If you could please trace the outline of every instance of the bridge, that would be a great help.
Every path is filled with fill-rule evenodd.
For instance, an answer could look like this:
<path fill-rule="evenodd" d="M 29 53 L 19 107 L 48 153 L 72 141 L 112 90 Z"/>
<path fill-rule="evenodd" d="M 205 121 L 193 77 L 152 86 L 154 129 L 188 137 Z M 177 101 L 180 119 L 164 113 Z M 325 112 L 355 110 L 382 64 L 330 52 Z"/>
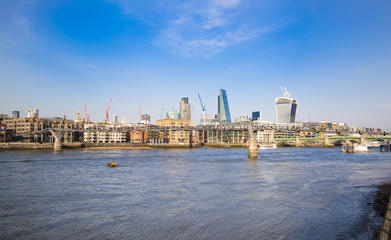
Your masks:
<path fill-rule="evenodd" d="M 124 128 L 124 127 L 112 129 L 97 128 L 85 129 L 59 129 L 49 128 L 38 131 L 27 132 L 16 134 L 17 136 L 26 135 L 30 135 L 47 133 L 51 133 L 55 139 L 54 146 L 54 151 L 61 151 L 62 147 L 61 140 L 65 132 L 120 132 L 124 133 L 129 132 L 151 132 L 174 131 L 203 131 L 214 130 L 223 131 L 242 130 L 248 132 L 249 141 L 249 157 L 252 158 L 258 157 L 256 137 L 255 131 L 262 130 L 262 128 L 250 122 L 244 122 L 242 123 L 228 124 L 212 126 L 197 126 L 175 127 L 152 126 L 142 127 Z M 391 136 L 385 136 L 381 135 L 375 136 L 369 136 L 361 135 L 360 137 L 350 136 L 303 137 L 297 137 L 275 138 L 275 142 L 281 144 L 285 143 L 291 145 L 299 146 L 308 143 L 315 142 L 323 144 L 325 147 L 334 145 L 338 143 L 354 142 L 361 143 L 368 143 L 378 141 L 382 142 L 387 141 L 391 141 Z"/>
<path fill-rule="evenodd" d="M 391 140 L 391 136 L 385 136 L 381 135 L 375 136 L 369 136 L 361 135 L 360 137 L 348 136 L 320 137 L 301 137 L 283 138 L 279 138 L 275 139 L 276 143 L 285 143 L 298 145 L 308 143 L 314 142 L 323 143 L 325 146 L 330 145 L 334 145 L 337 143 L 355 142 L 358 143 L 368 143 L 378 141 L 382 142 Z"/>
<path fill-rule="evenodd" d="M 258 158 L 258 153 L 256 137 L 255 133 L 259 128 L 255 125 L 254 125 L 249 122 L 245 122 L 242 124 L 233 124 L 210 126 L 197 126 L 175 127 L 151 126 L 140 128 L 126 128 L 104 129 L 99 128 L 85 129 L 63 129 L 47 128 L 42 130 L 36 131 L 18 133 L 16 136 L 31 135 L 48 133 L 50 132 L 53 136 L 55 140 L 54 145 L 54 151 L 62 151 L 62 145 L 61 140 L 65 133 L 68 132 L 120 132 L 124 133 L 129 132 L 151 132 L 174 131 L 183 131 L 216 130 L 226 131 L 235 130 L 243 130 L 248 131 L 249 135 L 249 152 L 248 154 L 249 158 Z"/>

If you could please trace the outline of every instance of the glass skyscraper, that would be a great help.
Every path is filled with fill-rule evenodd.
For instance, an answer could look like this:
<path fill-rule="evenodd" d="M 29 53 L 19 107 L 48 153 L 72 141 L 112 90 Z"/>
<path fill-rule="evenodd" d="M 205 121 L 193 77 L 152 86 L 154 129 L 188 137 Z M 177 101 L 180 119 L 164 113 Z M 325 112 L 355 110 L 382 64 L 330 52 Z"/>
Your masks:
<path fill-rule="evenodd" d="M 226 90 L 222 89 L 220 89 L 220 93 L 218 97 L 218 116 L 220 123 L 231 123 L 231 119 L 228 101 Z"/>
<path fill-rule="evenodd" d="M 261 116 L 260 111 L 254 111 L 256 112 L 252 112 L 252 119 L 250 120 L 255 121 L 262 119 L 261 118 Z"/>
<path fill-rule="evenodd" d="M 295 123 L 296 121 L 296 117 L 298 101 L 295 99 L 291 98 L 291 94 L 287 92 L 286 87 L 283 91 L 283 93 L 284 97 L 279 97 L 275 99 L 276 108 L 277 122 L 280 123 Z"/>

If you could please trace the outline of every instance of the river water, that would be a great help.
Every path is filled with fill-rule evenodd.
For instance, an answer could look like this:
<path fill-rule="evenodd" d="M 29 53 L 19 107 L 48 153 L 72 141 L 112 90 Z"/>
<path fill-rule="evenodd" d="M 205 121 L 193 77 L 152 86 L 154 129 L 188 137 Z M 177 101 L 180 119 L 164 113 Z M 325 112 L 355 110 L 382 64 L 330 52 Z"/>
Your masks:
<path fill-rule="evenodd" d="M 265 150 L 258 160 L 247 159 L 247 149 L 138 150 L 66 150 L 62 152 L 40 151 L 0 152 L 0 239 L 372 239 L 374 232 L 382 220 L 374 214 L 371 204 L 376 189 L 375 185 L 391 180 L 391 153 L 381 153 L 377 148 L 368 153 L 346 154 L 337 149 L 309 148 L 280 148 L 275 150 Z M 113 161 L 119 164 L 117 168 L 106 167 L 106 163 Z"/>

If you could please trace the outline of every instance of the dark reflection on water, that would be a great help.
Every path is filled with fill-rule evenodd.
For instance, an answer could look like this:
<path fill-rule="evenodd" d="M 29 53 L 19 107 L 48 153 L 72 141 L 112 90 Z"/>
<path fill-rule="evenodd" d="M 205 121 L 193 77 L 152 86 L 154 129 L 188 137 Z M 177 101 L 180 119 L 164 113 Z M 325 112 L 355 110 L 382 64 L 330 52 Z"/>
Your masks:
<path fill-rule="evenodd" d="M 246 149 L 141 150 L 88 150 L 64 151 L 58 154 L 51 152 L 0 152 L 0 239 L 216 239 L 372 239 L 377 224 L 381 224 L 368 204 L 377 188 L 372 185 L 391 180 L 391 154 L 375 151 L 362 154 L 343 154 L 337 149 L 310 149 L 283 148 L 264 151 L 259 160 L 248 160 Z M 106 162 L 117 161 L 119 168 L 106 168 Z"/>

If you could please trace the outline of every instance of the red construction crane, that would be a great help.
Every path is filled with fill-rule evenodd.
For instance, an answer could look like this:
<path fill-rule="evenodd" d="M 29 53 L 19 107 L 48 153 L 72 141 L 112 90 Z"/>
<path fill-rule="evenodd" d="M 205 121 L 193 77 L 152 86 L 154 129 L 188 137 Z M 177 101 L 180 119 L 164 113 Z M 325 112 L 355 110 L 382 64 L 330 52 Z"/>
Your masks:
<path fill-rule="evenodd" d="M 109 113 L 112 100 L 113 96 L 112 96 L 110 100 L 110 102 L 108 108 L 106 110 L 106 122 L 109 122 Z"/>
<path fill-rule="evenodd" d="M 86 117 L 86 122 L 89 122 L 90 120 L 90 115 L 88 115 L 86 105 L 84 104 L 85 111 Z"/>

